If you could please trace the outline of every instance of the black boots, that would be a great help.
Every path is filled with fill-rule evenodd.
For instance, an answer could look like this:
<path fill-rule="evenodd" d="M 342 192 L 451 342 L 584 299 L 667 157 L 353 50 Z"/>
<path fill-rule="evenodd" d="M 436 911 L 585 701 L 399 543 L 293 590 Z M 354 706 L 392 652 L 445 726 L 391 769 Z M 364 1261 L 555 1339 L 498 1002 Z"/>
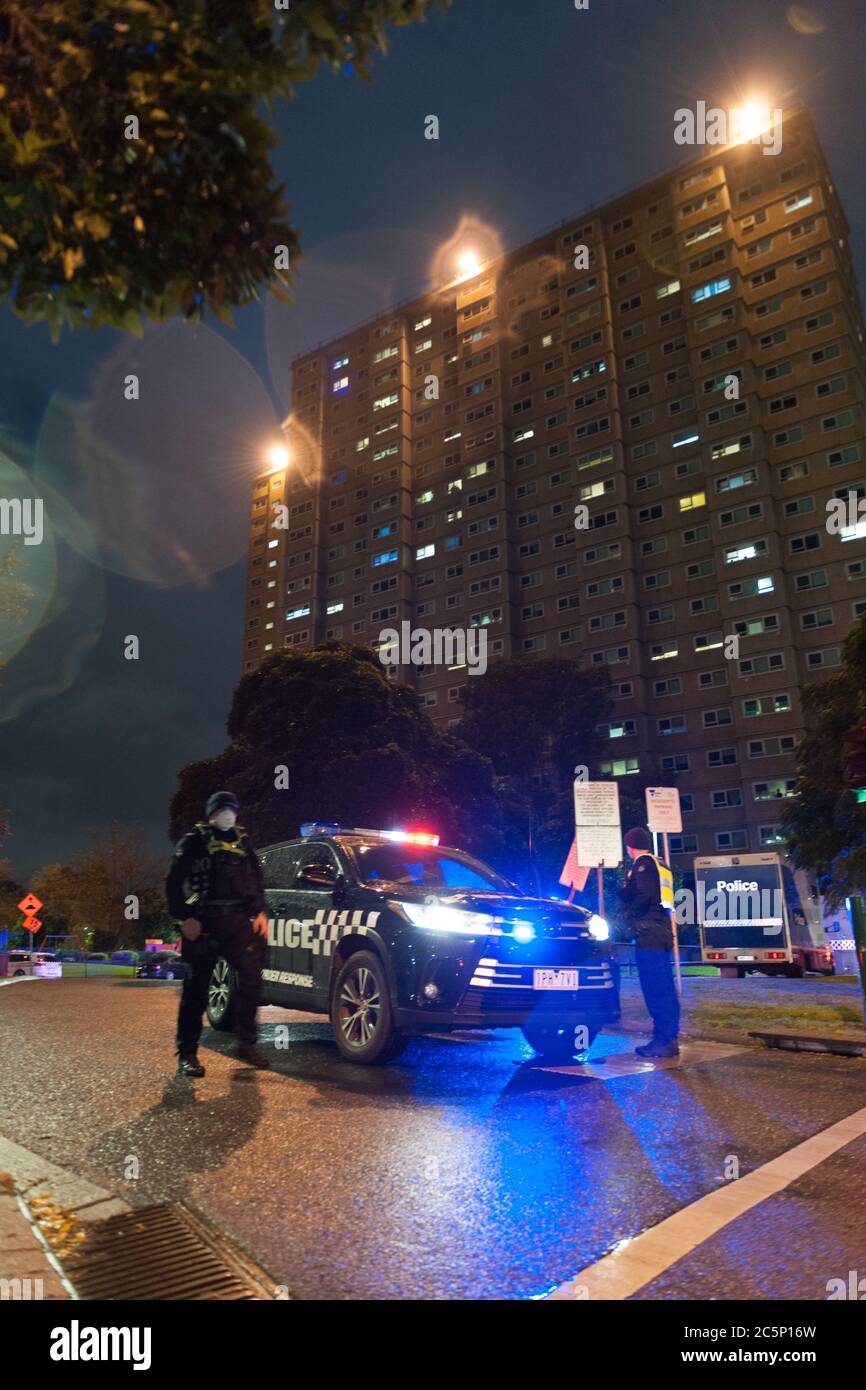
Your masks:
<path fill-rule="evenodd" d="M 636 1054 L 644 1058 L 657 1059 L 668 1059 L 679 1055 L 679 1047 L 676 1040 L 666 1043 L 652 1040 L 648 1043 L 635 1048 Z"/>
<path fill-rule="evenodd" d="M 199 1061 L 196 1052 L 178 1053 L 178 1074 L 183 1076 L 200 1078 L 205 1076 L 205 1069 Z"/>
<path fill-rule="evenodd" d="M 243 1042 L 238 1042 L 235 1049 L 235 1056 L 240 1060 L 245 1062 L 258 1069 L 270 1069 L 270 1062 L 263 1052 L 253 1043 Z"/>

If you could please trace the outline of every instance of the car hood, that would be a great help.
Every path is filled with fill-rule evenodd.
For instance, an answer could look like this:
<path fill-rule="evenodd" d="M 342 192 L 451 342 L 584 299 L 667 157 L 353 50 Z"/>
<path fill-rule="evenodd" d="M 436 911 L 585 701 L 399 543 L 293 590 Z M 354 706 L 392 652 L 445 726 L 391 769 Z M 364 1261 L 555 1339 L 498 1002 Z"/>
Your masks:
<path fill-rule="evenodd" d="M 516 923 L 525 922 L 533 924 L 537 930 L 558 934 L 566 930 L 587 930 L 591 912 L 581 907 L 553 899 L 532 897 L 495 891 L 457 890 L 435 892 L 429 888 L 417 889 L 394 884 L 388 894 L 396 900 L 423 903 L 432 896 L 444 905 L 465 911 L 481 913 Z"/>

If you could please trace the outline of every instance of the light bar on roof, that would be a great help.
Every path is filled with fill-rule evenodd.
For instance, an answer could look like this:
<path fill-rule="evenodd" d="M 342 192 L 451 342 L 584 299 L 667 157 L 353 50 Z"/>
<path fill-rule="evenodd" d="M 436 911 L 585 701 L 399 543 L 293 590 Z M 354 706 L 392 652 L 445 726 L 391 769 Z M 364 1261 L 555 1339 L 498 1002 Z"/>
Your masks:
<path fill-rule="evenodd" d="M 301 838 L 308 838 L 315 835 L 331 835 L 348 834 L 380 838 L 395 842 L 434 846 L 439 845 L 439 836 L 428 832 L 345 827 L 335 823 L 311 823 L 303 823 L 300 828 Z"/>

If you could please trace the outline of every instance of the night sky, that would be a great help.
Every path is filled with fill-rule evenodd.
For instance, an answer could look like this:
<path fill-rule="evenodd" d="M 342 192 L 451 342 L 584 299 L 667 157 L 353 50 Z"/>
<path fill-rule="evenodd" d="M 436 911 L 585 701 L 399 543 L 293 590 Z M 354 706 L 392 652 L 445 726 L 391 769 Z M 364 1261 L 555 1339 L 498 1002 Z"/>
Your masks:
<path fill-rule="evenodd" d="M 13 834 L 2 849 L 23 881 L 42 864 L 70 857 L 98 829 L 115 823 L 144 829 L 155 848 L 167 850 L 167 809 L 180 765 L 222 750 L 230 695 L 239 674 L 249 481 L 288 409 L 291 357 L 426 287 L 432 256 L 467 212 L 492 225 L 506 248 L 695 157 L 673 142 L 674 110 L 701 100 L 726 108 L 757 96 L 772 106 L 809 105 L 849 219 L 859 282 L 865 281 L 866 201 L 862 180 L 866 99 L 862 67 L 866 22 L 862 0 L 787 5 L 781 0 L 596 0 L 582 13 L 568 0 L 455 0 L 451 11 L 396 34 L 371 83 L 323 72 L 275 115 L 280 141 L 273 158 L 304 247 L 294 308 L 254 306 L 237 314 L 236 329 L 172 327 L 150 330 L 141 345 L 110 331 L 64 336 L 52 347 L 46 328 L 24 328 L 4 305 L 0 311 L 0 445 L 38 479 L 53 529 L 40 549 L 37 600 L 49 603 L 42 623 L 0 676 L 0 807 L 11 815 Z M 120 382 L 128 369 L 141 376 L 142 401 L 123 403 Z M 140 638 L 140 660 L 125 661 L 122 642 L 129 633 Z M 440 141 L 423 139 L 424 117 L 440 117 Z"/>

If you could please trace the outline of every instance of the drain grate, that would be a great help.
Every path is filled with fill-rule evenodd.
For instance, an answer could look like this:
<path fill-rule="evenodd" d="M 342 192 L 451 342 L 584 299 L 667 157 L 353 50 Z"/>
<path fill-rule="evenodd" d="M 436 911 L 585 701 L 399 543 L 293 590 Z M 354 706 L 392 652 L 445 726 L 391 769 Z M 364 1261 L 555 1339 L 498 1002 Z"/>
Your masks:
<path fill-rule="evenodd" d="M 127 1301 L 149 1300 L 275 1300 L 278 1296 L 276 1285 L 222 1234 L 211 1229 L 203 1220 L 178 1205 L 162 1204 L 122 1213 L 90 1226 L 85 1240 L 64 1263 L 64 1272 L 79 1299 Z"/>

